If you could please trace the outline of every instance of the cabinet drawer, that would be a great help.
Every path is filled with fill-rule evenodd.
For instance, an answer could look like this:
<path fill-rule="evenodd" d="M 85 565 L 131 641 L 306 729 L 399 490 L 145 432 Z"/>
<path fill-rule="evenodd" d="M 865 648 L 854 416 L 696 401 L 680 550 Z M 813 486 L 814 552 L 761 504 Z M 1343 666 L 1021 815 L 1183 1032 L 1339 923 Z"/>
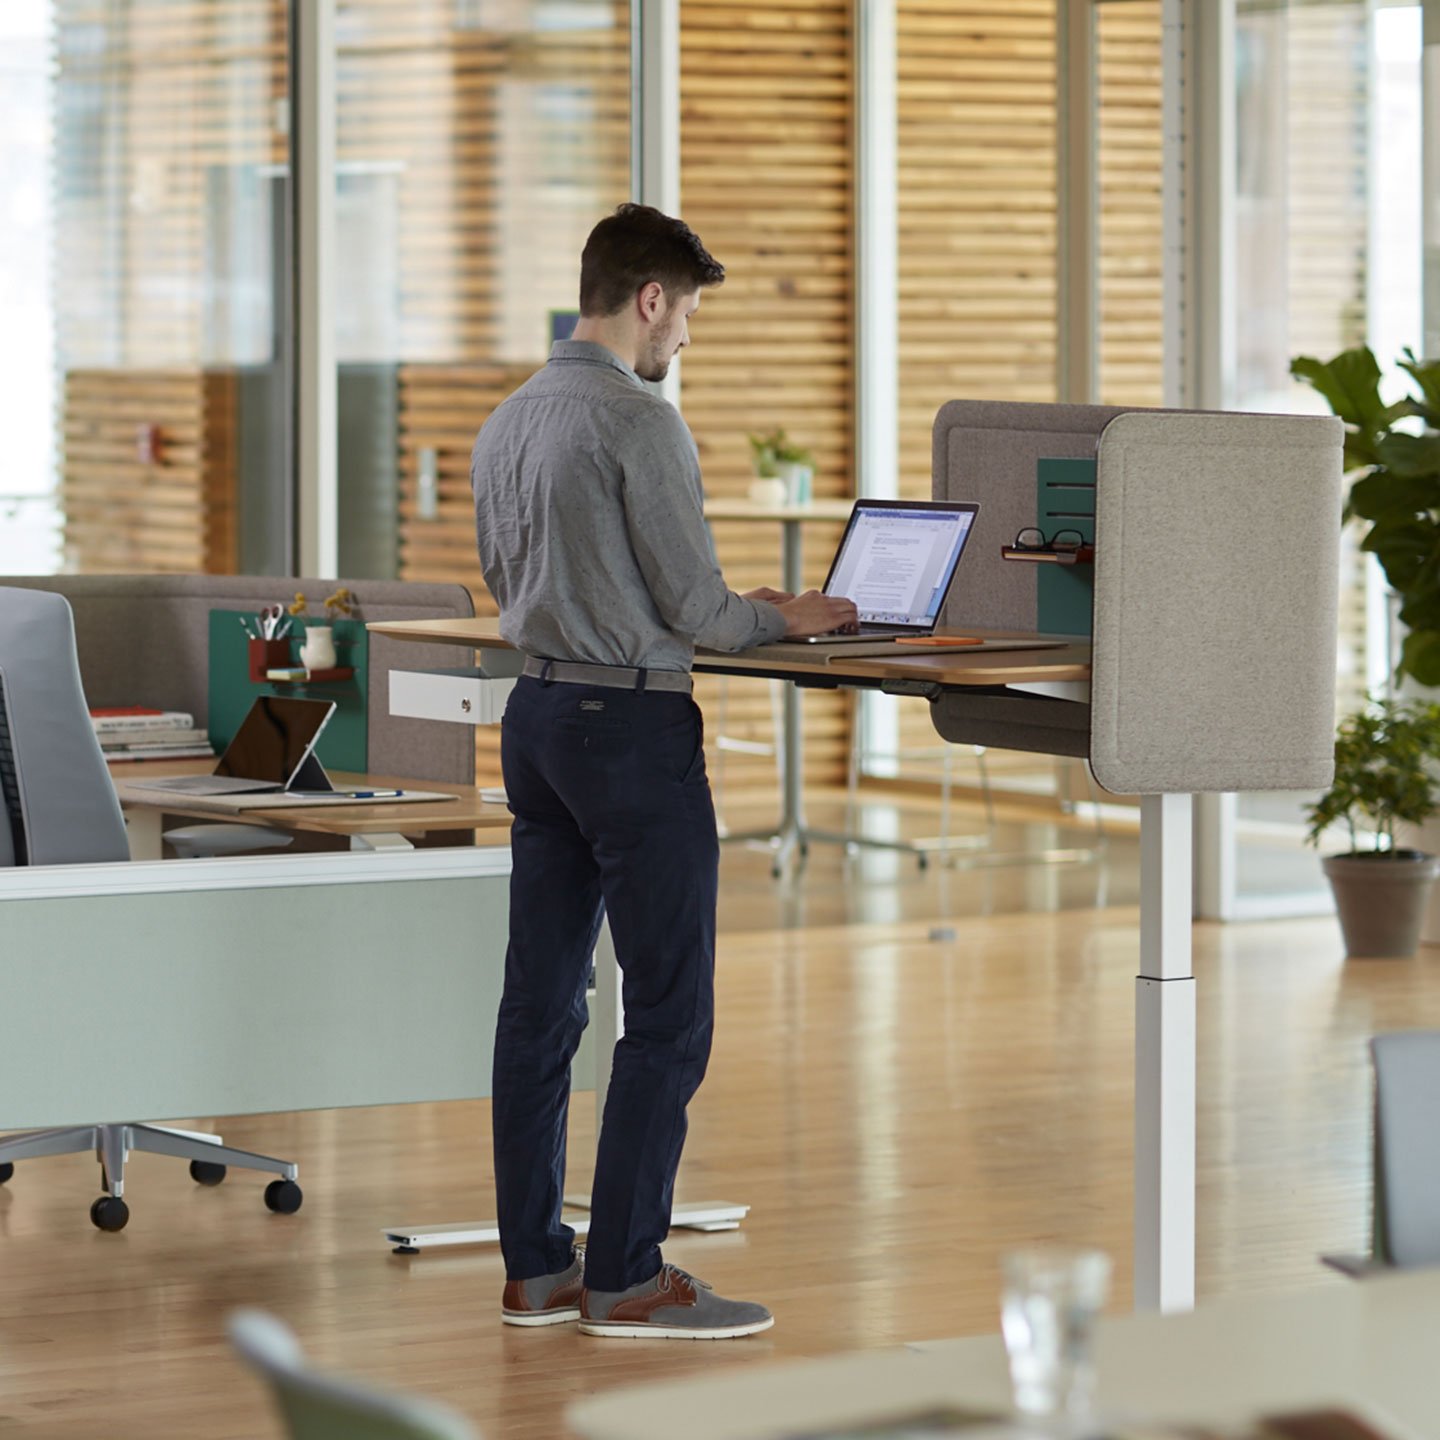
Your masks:
<path fill-rule="evenodd" d="M 481 666 L 455 669 L 423 670 L 391 670 L 390 675 L 389 706 L 391 715 L 480 725 L 499 724 L 506 701 L 515 683 L 515 677 L 490 675 Z"/>

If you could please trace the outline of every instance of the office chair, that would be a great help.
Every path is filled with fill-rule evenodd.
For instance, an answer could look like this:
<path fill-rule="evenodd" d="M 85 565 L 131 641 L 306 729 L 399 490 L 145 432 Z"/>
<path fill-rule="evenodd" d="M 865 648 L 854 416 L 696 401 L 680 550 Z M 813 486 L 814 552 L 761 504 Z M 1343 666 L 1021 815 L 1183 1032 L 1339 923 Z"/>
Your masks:
<path fill-rule="evenodd" d="M 292 1332 L 274 1317 L 257 1310 L 240 1310 L 230 1316 L 228 1327 L 231 1340 L 240 1355 L 267 1380 L 283 1417 L 290 1440 L 479 1440 L 472 1428 L 458 1414 L 436 1404 L 392 1392 L 381 1392 L 341 1377 L 319 1374 L 307 1369 L 302 1352 Z"/>
<path fill-rule="evenodd" d="M 1434 1121 L 1435 1107 L 1440 1098 L 1440 1031 L 1411 1031 L 1374 1036 L 1370 1044 L 1375 1080 L 1373 1147 L 1373 1213 L 1371 1256 L 1322 1256 L 1324 1262 L 1356 1278 L 1391 1269 L 1440 1265 L 1440 1129 Z"/>
<path fill-rule="evenodd" d="M 78 668 L 72 613 L 64 596 L 43 591 L 0 586 L 0 867 L 122 862 L 130 859 L 124 819 L 90 720 Z M 15 1161 L 93 1150 L 100 1163 L 105 1193 L 91 1205 L 91 1219 L 100 1230 L 117 1231 L 129 1221 L 124 1195 L 124 1165 L 130 1150 L 140 1150 L 189 1160 L 192 1179 L 208 1186 L 222 1181 L 230 1164 L 279 1174 L 266 1188 L 265 1203 L 273 1211 L 292 1214 L 302 1204 L 296 1164 L 223 1146 L 217 1137 L 126 1121 L 46 1129 L 0 1138 L 0 1184 L 12 1178 Z"/>

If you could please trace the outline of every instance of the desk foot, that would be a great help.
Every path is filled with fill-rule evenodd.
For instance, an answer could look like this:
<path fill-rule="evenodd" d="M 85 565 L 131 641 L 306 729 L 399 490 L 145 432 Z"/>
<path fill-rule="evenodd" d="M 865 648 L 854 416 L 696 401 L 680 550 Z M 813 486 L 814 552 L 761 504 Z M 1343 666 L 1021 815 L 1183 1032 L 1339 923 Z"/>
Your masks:
<path fill-rule="evenodd" d="M 397 1254 L 412 1255 L 424 1250 L 448 1246 L 499 1243 L 499 1224 L 492 1219 L 474 1222 L 436 1225 L 387 1227 L 380 1233 Z M 695 1202 L 674 1206 L 671 1219 L 672 1230 L 680 1228 L 711 1232 L 737 1229 L 749 1210 L 749 1205 L 719 1200 Z M 569 1208 L 564 1218 L 579 1237 L 589 1232 L 588 1201 L 581 1197 L 566 1196 L 565 1205 Z"/>

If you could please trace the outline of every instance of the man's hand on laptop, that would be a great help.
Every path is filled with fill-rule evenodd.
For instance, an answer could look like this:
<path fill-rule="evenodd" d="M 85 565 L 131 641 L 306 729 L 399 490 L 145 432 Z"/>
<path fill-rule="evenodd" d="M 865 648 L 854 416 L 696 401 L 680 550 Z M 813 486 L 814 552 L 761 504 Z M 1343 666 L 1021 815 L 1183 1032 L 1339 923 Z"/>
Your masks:
<path fill-rule="evenodd" d="M 795 598 L 791 592 L 777 590 L 770 587 L 761 587 L 744 593 L 743 598 L 771 603 L 778 606 L 791 601 Z"/>
<path fill-rule="evenodd" d="M 847 598 L 827 596 L 819 591 L 811 590 L 777 606 L 786 620 L 786 638 L 796 638 L 833 633 L 854 633 L 858 628 L 858 614 L 856 604 Z"/>

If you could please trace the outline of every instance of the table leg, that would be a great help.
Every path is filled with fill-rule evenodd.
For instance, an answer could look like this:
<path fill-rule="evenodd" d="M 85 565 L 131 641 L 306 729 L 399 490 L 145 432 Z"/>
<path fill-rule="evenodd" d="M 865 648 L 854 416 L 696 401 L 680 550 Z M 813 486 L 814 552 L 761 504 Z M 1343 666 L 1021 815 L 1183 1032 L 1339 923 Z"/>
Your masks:
<path fill-rule="evenodd" d="M 1192 798 L 1188 795 L 1141 796 L 1141 964 L 1136 983 L 1134 1139 L 1134 1297 L 1137 1310 L 1173 1311 L 1194 1308 L 1195 1220 L 1196 999 L 1191 950 L 1192 898 Z"/>
<path fill-rule="evenodd" d="M 162 860 L 163 815 L 158 809 L 136 805 L 123 810 L 131 862 Z"/>
<path fill-rule="evenodd" d="M 610 1077 L 613 1046 L 623 1034 L 623 1010 L 620 972 L 608 923 L 602 926 L 595 954 L 595 985 L 591 1002 L 591 1017 L 595 1035 L 595 1077 L 596 1135 L 598 1140 Z M 381 1231 L 386 1242 L 404 1255 L 435 1247 L 499 1242 L 498 1222 L 489 1219 L 455 1224 L 392 1226 Z M 720 1199 L 672 1206 L 671 1227 L 710 1231 L 737 1229 L 750 1206 Z M 569 1194 L 565 1195 L 566 1222 L 581 1237 L 589 1231 L 589 1195 Z"/>
<path fill-rule="evenodd" d="M 803 859 L 808 852 L 809 833 L 806 827 L 803 796 L 802 704 L 798 686 L 786 682 L 782 697 L 782 725 L 780 765 L 782 790 L 781 814 L 773 831 L 764 830 L 727 833 L 722 838 L 729 842 L 765 842 L 772 851 L 772 874 L 778 878 L 793 851 Z M 788 593 L 799 594 L 803 585 L 802 524 L 797 518 L 782 519 L 782 586 Z"/>

